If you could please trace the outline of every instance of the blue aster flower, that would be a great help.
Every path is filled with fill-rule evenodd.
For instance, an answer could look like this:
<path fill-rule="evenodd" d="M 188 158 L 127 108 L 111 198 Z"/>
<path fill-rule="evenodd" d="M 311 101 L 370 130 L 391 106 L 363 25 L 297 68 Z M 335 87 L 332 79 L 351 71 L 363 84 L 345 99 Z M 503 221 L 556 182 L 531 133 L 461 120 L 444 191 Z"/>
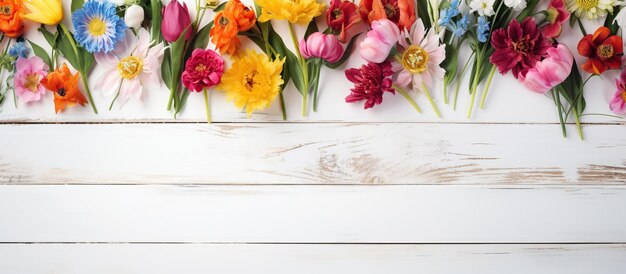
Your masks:
<path fill-rule="evenodd" d="M 478 16 L 478 21 L 477 30 L 478 40 L 483 43 L 487 41 L 489 35 L 490 25 L 489 27 L 489 22 L 484 16 L 480 16 L 479 18 Z"/>
<path fill-rule="evenodd" d="M 459 38 L 463 36 L 467 30 L 469 26 L 469 16 L 470 15 L 466 14 L 455 24 L 453 29 L 452 30 L 455 36 L 459 37 Z"/>
<path fill-rule="evenodd" d="M 440 18 L 438 22 L 440 26 L 450 26 L 454 17 L 460 14 L 459 8 L 460 4 L 460 0 L 453 0 L 451 3 L 450 7 L 443 9 L 440 13 Z"/>
<path fill-rule="evenodd" d="M 24 42 L 22 41 L 15 43 L 10 49 L 9 48 L 8 54 L 16 59 L 21 57 L 22 58 L 27 58 L 28 52 L 29 54 L 29 49 L 26 47 Z"/>
<path fill-rule="evenodd" d="M 101 52 L 109 52 L 115 49 L 117 43 L 123 40 L 127 27 L 123 19 L 117 16 L 115 5 L 107 1 L 88 0 L 84 4 L 82 8 L 75 11 L 72 15 L 72 21 L 75 31 L 75 40 L 90 53 Z"/>

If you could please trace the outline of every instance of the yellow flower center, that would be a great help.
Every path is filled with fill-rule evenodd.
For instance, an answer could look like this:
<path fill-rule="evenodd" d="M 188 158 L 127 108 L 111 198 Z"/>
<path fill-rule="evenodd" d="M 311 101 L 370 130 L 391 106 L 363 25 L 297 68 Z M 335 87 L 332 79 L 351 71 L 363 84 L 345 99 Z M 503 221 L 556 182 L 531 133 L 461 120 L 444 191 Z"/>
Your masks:
<path fill-rule="evenodd" d="M 587 11 L 592 9 L 593 8 L 597 7 L 599 0 L 576 0 L 577 5 L 583 10 Z"/>
<path fill-rule="evenodd" d="M 426 70 L 429 58 L 428 53 L 420 47 L 416 45 L 412 45 L 403 52 L 402 59 L 402 64 L 405 69 L 412 73 L 420 73 Z"/>
<path fill-rule="evenodd" d="M 4 6 L 0 6 L 0 13 L 2 13 L 4 15 L 8 16 L 12 14 L 12 6 L 10 5 L 2 5 Z"/>
<path fill-rule="evenodd" d="M 196 72 L 202 72 L 206 71 L 207 67 L 203 64 L 200 64 L 196 66 L 195 69 Z"/>
<path fill-rule="evenodd" d="M 606 60 L 607 60 L 613 57 L 614 53 L 614 49 L 612 45 L 610 44 L 602 44 L 597 48 L 596 53 L 601 59 Z"/>
<path fill-rule="evenodd" d="M 620 94 L 623 100 L 626 101 L 626 91 L 622 91 L 621 94 Z"/>
<path fill-rule="evenodd" d="M 254 89 L 254 85 L 257 83 L 254 81 L 254 77 L 259 73 L 255 71 L 250 73 L 245 74 L 243 81 L 244 86 L 245 86 L 248 91 L 252 91 Z"/>
<path fill-rule="evenodd" d="M 94 18 L 89 22 L 88 26 L 88 30 L 91 35 L 96 36 L 100 36 L 104 34 L 106 30 L 106 24 L 102 19 L 98 18 Z"/>
<path fill-rule="evenodd" d="M 126 79 L 134 79 L 138 74 L 142 72 L 143 68 L 143 60 L 134 56 L 129 56 L 127 57 L 122 59 L 118 64 L 118 71 L 121 76 Z"/>
<path fill-rule="evenodd" d="M 341 9 L 337 8 L 333 10 L 332 13 L 334 19 L 337 19 L 343 16 L 343 11 Z"/>
<path fill-rule="evenodd" d="M 38 91 L 39 79 L 39 75 L 37 74 L 28 74 L 26 77 L 26 82 L 24 85 L 24 87 L 34 93 L 35 93 Z"/>

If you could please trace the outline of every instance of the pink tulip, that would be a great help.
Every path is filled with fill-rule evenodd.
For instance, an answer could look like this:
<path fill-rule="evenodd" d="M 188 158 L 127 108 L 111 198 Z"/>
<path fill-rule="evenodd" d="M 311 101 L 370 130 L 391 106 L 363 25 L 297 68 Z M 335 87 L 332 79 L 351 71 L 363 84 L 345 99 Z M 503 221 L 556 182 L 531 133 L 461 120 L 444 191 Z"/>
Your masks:
<path fill-rule="evenodd" d="M 172 0 L 164 8 L 162 12 L 163 18 L 161 26 L 161 29 L 163 36 L 167 42 L 173 42 L 177 40 L 185 29 L 188 29 L 184 39 L 186 40 L 190 39 L 192 32 L 191 26 L 191 21 L 188 9 L 185 3 L 181 4 L 176 0 Z"/>
<path fill-rule="evenodd" d="M 400 31 L 397 25 L 387 19 L 374 20 L 371 25 L 372 29 L 367 34 L 367 36 L 360 45 L 360 55 L 367 61 L 375 63 L 381 63 L 386 60 L 391 50 L 395 45 L 397 43 L 400 36 Z"/>
<path fill-rule="evenodd" d="M 539 93 L 544 94 L 565 80 L 569 75 L 571 71 L 573 62 L 573 56 L 569 49 L 564 45 L 560 44 L 556 47 L 552 47 L 547 50 L 548 57 L 536 63 L 535 67 L 528 70 L 520 72 L 519 77 L 520 82 L 529 90 Z"/>
<path fill-rule="evenodd" d="M 344 50 L 339 41 L 334 35 L 330 35 L 324 34 L 320 32 L 315 32 L 309 36 L 306 40 L 301 40 L 299 44 L 300 50 L 301 55 L 306 59 L 313 57 L 322 59 L 327 61 L 331 63 L 335 63 L 343 56 Z"/>

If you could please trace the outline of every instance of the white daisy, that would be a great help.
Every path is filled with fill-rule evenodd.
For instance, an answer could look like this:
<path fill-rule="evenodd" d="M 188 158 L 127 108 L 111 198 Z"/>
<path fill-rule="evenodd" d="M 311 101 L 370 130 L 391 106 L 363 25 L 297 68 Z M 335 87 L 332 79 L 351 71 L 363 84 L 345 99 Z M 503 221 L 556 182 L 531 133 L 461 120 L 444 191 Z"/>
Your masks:
<path fill-rule="evenodd" d="M 504 0 L 504 4 L 508 7 L 513 9 L 515 11 L 520 11 L 526 8 L 527 4 L 526 0 Z"/>
<path fill-rule="evenodd" d="M 575 13 L 576 16 L 580 18 L 594 19 L 604 17 L 609 13 L 612 13 L 614 6 L 621 4 L 621 1 L 617 0 L 567 0 L 567 7 L 570 12 Z"/>
<path fill-rule="evenodd" d="M 495 1 L 496 0 L 472 0 L 470 3 L 470 12 L 478 12 L 479 15 L 488 17 L 494 15 L 495 13 L 493 8 Z"/>

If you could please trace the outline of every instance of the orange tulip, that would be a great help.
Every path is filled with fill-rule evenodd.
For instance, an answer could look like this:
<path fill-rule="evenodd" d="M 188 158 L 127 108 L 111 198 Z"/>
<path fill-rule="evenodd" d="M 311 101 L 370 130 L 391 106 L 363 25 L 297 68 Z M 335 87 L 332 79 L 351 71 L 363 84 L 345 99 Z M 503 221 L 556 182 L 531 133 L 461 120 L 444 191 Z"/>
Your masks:
<path fill-rule="evenodd" d="M 237 37 L 238 32 L 237 22 L 233 18 L 229 16 L 223 11 L 216 14 L 214 21 L 215 22 L 213 26 L 210 31 L 210 35 L 212 43 L 215 44 L 220 53 L 225 54 L 234 55 L 237 50 L 241 45 L 240 41 Z"/>
<path fill-rule="evenodd" d="M 12 38 L 18 37 L 22 35 L 23 27 L 23 21 L 22 17 L 24 13 L 23 6 L 21 0 L 0 0 L 0 31 L 4 33 L 5 36 Z"/>
<path fill-rule="evenodd" d="M 236 21 L 238 30 L 239 32 L 246 31 L 253 27 L 256 22 L 256 15 L 254 11 L 247 6 L 243 4 L 240 0 L 230 0 L 226 5 L 224 12 L 228 17 L 233 19 Z"/>
<path fill-rule="evenodd" d="M 401 29 L 410 29 L 416 19 L 416 12 L 414 0 L 362 0 L 359 4 L 359 10 L 362 20 L 371 24 L 371 22 L 381 19 L 387 19 L 395 23 Z"/>
<path fill-rule="evenodd" d="M 63 66 L 50 73 L 44 78 L 41 80 L 41 84 L 46 88 L 54 93 L 55 112 L 57 113 L 63 111 L 68 107 L 71 107 L 77 104 L 83 106 L 88 102 L 78 88 L 78 82 L 80 78 L 79 73 L 72 75 L 67 65 L 63 63 Z"/>

